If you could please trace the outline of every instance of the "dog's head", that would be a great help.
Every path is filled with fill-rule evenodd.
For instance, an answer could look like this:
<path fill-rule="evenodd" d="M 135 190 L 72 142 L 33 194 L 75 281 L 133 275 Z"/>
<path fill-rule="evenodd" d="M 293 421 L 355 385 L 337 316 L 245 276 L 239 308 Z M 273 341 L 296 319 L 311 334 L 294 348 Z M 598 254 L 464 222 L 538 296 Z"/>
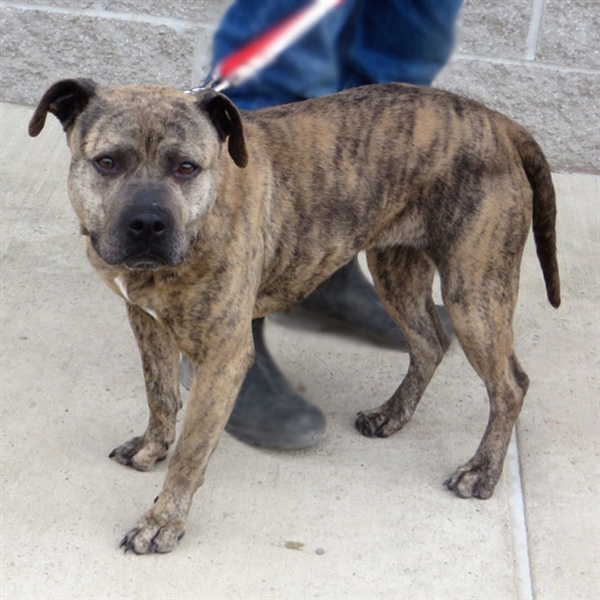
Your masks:
<path fill-rule="evenodd" d="M 199 221 L 216 199 L 222 147 L 227 140 L 229 154 L 238 167 L 245 167 L 248 160 L 240 114 L 228 98 L 211 90 L 188 94 L 160 86 L 136 86 L 104 90 L 88 79 L 70 79 L 57 82 L 44 94 L 29 124 L 29 134 L 36 137 L 43 129 L 48 111 L 57 116 L 65 131 L 72 157 L 69 178 L 69 196 L 85 233 L 89 234 L 93 248 L 105 263 L 140 270 L 151 270 L 179 266 L 184 260 L 194 241 Z"/>

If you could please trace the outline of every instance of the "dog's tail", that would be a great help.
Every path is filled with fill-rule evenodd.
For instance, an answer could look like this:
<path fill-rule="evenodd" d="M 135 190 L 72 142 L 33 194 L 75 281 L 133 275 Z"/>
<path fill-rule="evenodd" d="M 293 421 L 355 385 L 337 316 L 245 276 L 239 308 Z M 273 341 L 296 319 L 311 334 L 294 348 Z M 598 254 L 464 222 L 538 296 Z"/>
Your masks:
<path fill-rule="evenodd" d="M 532 227 L 538 257 L 544 277 L 548 300 L 553 307 L 558 308 L 561 302 L 559 272 L 557 260 L 556 235 L 556 203 L 555 192 L 549 166 L 541 148 L 529 133 L 518 125 L 513 139 L 521 158 L 523 166 L 533 192 L 533 204 Z"/>

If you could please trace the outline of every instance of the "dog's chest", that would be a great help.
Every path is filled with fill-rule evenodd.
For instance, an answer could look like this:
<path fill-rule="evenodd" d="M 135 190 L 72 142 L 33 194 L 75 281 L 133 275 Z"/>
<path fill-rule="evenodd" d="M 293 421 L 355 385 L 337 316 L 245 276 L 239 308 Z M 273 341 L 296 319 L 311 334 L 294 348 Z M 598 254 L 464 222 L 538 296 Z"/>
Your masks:
<path fill-rule="evenodd" d="M 125 274 L 120 274 L 108 281 L 109 287 L 125 300 L 127 304 L 137 306 L 156 321 L 166 325 L 173 321 L 173 316 L 177 311 L 173 308 L 177 303 L 177 299 L 168 285 L 163 282 L 157 281 L 151 276 L 142 277 Z"/>
<path fill-rule="evenodd" d="M 154 297 L 153 291 L 154 285 L 148 284 L 143 286 L 133 285 L 124 276 L 116 276 L 113 281 L 119 293 L 127 303 L 134 304 L 139 307 L 156 320 L 159 320 L 157 309 L 158 303 Z"/>

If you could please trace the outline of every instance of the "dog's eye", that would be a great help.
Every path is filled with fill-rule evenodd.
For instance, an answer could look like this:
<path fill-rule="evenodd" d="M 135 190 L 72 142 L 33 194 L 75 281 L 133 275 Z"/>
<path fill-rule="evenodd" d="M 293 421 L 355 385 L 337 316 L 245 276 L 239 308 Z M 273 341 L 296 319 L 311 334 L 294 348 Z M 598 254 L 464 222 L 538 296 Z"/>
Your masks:
<path fill-rule="evenodd" d="M 176 171 L 176 175 L 181 178 L 188 179 L 192 178 L 198 174 L 200 170 L 198 166 L 193 163 L 189 161 L 185 161 L 179 165 Z"/>
<path fill-rule="evenodd" d="M 100 173 L 107 174 L 115 173 L 117 171 L 117 167 L 114 159 L 109 156 L 102 156 L 93 160 L 93 164 Z"/>

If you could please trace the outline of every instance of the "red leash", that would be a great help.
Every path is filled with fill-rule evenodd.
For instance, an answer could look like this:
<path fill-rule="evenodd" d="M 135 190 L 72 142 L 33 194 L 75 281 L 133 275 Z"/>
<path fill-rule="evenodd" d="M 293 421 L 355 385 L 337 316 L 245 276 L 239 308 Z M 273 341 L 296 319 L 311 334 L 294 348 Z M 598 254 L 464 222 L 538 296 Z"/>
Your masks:
<path fill-rule="evenodd" d="M 191 93 L 206 88 L 212 88 L 218 91 L 243 83 L 273 61 L 282 52 L 302 36 L 332 9 L 342 4 L 346 0 L 313 0 L 313 2 L 276 25 L 257 38 L 233 53 L 218 63 L 200 88 L 192 88 Z"/>

